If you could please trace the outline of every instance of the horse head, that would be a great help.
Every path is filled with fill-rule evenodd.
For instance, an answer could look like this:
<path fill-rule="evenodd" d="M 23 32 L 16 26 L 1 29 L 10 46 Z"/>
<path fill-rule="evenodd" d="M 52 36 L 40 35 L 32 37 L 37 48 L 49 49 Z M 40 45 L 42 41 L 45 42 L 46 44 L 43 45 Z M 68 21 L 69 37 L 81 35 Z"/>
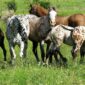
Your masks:
<path fill-rule="evenodd" d="M 51 25 L 54 26 L 56 25 L 56 19 L 57 13 L 54 7 L 50 7 L 52 8 L 49 8 L 48 15 L 50 22 Z"/>
<path fill-rule="evenodd" d="M 40 17 L 37 10 L 38 8 L 38 7 L 35 3 L 34 5 L 30 5 L 30 8 L 29 13 L 32 14 L 36 15 L 36 16 Z"/>

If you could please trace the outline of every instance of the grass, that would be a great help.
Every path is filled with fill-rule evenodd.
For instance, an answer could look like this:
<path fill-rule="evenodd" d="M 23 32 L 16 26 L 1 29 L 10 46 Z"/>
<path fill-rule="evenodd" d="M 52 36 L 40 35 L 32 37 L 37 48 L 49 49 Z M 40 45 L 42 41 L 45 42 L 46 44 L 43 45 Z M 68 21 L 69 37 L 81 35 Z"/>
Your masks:
<path fill-rule="evenodd" d="M 15 66 L 12 66 L 8 63 L 10 59 L 10 55 L 9 50 L 7 39 L 5 37 L 5 46 L 7 50 L 7 62 L 4 62 L 3 59 L 3 54 L 1 48 L 0 51 L 0 85 L 85 85 L 85 62 L 84 64 L 80 64 L 79 61 L 79 55 L 74 63 L 72 60 L 72 57 L 70 52 L 71 48 L 71 47 L 68 46 L 63 44 L 61 48 L 61 51 L 63 54 L 68 60 L 68 66 L 66 67 L 60 67 L 56 65 L 55 60 L 53 60 L 53 64 L 47 67 L 43 66 L 38 66 L 36 62 L 35 58 L 32 52 L 32 44 L 29 40 L 28 46 L 27 53 L 26 63 L 25 64 L 23 59 L 22 61 L 19 56 L 19 48 L 17 47 L 15 48 L 17 56 L 16 61 L 16 62 Z M 56 7 L 58 11 L 58 15 L 67 16 L 65 15 L 70 15 L 76 13 L 85 13 L 85 0 L 49 0 L 50 4 Z M 29 5 L 31 2 L 30 0 L 15 0 L 17 4 L 17 9 L 16 14 L 23 14 L 28 13 L 28 9 Z M 5 2 L 11 1 L 9 0 L 1 0 L 0 7 L 0 12 L 1 14 L 2 10 L 6 10 L 7 8 Z M 6 28 L 6 24 L 2 21 L 0 19 L 0 26 L 2 29 L 5 34 Z M 40 51 L 38 46 L 38 53 L 40 57 Z M 42 1 L 44 0 L 40 0 Z"/>

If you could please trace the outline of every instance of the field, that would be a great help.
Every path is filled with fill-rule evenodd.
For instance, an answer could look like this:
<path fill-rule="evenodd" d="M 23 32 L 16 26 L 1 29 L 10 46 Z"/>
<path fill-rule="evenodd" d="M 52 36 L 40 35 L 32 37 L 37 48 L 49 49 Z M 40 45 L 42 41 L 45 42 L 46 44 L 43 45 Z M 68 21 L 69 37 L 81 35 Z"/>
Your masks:
<path fill-rule="evenodd" d="M 85 85 L 85 62 L 82 64 L 79 63 L 80 56 L 78 55 L 77 59 L 73 63 L 71 53 L 70 54 L 71 48 L 71 47 L 64 44 L 61 47 L 61 51 L 63 54 L 68 60 L 68 66 L 66 67 L 60 66 L 62 67 L 57 66 L 55 61 L 54 59 L 52 65 L 47 67 L 38 65 L 32 52 L 32 45 L 31 41 L 28 41 L 28 45 L 27 54 L 26 63 L 22 63 L 25 61 L 23 60 L 21 60 L 19 56 L 19 49 L 16 45 L 16 51 L 17 55 L 16 62 L 14 66 L 11 66 L 9 63 L 10 59 L 10 55 L 9 50 L 8 43 L 5 37 L 5 45 L 7 52 L 7 62 L 4 62 L 3 59 L 3 54 L 1 48 L 0 51 L 0 85 Z M 85 14 L 85 0 L 39 0 L 42 1 L 49 1 L 51 5 L 56 7 L 58 12 L 58 15 L 63 16 L 70 15 L 76 13 L 81 13 Z M 33 2 L 33 0 L 15 0 L 15 1 L 17 4 L 17 9 L 15 14 L 24 14 L 28 13 L 29 8 L 29 4 Z M 5 3 L 10 1 L 12 0 L 0 0 L 0 15 L 2 15 L 2 11 L 6 10 L 7 8 Z M 6 23 L 1 20 L 0 21 L 0 26 L 2 29 L 5 34 L 6 28 Z M 38 46 L 38 53 L 40 57 L 40 50 Z"/>

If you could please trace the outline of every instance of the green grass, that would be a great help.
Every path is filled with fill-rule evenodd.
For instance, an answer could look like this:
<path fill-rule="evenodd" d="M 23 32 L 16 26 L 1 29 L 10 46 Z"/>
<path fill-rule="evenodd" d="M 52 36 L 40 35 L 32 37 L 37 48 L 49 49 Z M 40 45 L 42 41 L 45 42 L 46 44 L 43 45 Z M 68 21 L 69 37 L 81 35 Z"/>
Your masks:
<path fill-rule="evenodd" d="M 68 46 L 63 44 L 61 48 L 61 51 L 64 56 L 68 59 L 68 66 L 66 67 L 60 67 L 56 65 L 55 60 L 53 60 L 53 64 L 47 67 L 43 66 L 38 66 L 36 62 L 35 58 L 32 52 L 32 44 L 29 40 L 28 42 L 28 46 L 27 53 L 26 63 L 25 64 L 23 59 L 22 61 L 19 56 L 19 49 L 16 45 L 15 51 L 16 50 L 17 57 L 16 59 L 15 66 L 11 66 L 8 62 L 10 61 L 10 56 L 8 44 L 6 37 L 5 40 L 5 46 L 7 50 L 7 62 L 3 62 L 3 54 L 1 48 L 0 51 L 0 85 L 85 85 L 85 62 L 84 64 L 80 64 L 79 61 L 79 55 L 74 63 L 72 60 L 72 57 L 70 51 L 71 51 L 71 47 Z M 85 13 L 85 0 L 46 0 L 48 1 L 54 6 L 57 8 L 58 14 L 59 15 L 64 15 L 62 16 L 70 15 L 76 13 Z M 17 4 L 17 9 L 16 14 L 24 14 L 28 13 L 28 7 L 31 1 L 32 0 L 15 0 Z M 12 1 L 10 0 L 0 0 L 0 16 L 2 11 L 7 9 L 5 2 Z M 2 21 L 0 19 L 0 26 L 2 29 L 5 34 L 6 28 L 6 24 Z M 40 57 L 40 50 L 38 46 L 38 53 Z M 40 0 L 42 1 L 44 0 Z"/>

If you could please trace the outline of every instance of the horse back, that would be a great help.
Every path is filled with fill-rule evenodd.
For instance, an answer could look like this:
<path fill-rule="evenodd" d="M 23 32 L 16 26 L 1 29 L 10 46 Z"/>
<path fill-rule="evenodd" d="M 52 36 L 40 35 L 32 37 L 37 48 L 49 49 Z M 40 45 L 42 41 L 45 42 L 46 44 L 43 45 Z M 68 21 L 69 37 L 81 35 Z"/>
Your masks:
<path fill-rule="evenodd" d="M 68 16 L 57 16 L 56 19 L 56 25 L 63 24 L 64 25 L 68 25 Z"/>
<path fill-rule="evenodd" d="M 69 24 L 68 25 L 73 27 L 80 26 L 85 26 L 85 15 L 81 14 L 74 14 L 70 16 L 68 20 Z"/>

